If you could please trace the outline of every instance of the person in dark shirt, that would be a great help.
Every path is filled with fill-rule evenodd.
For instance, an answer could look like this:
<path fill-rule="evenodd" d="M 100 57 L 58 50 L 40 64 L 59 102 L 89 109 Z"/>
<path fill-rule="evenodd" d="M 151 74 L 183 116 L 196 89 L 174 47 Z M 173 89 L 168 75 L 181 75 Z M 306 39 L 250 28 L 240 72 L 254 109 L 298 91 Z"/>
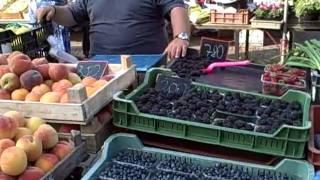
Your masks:
<path fill-rule="evenodd" d="M 59 24 L 66 26 L 74 26 L 78 24 L 89 23 L 90 56 L 101 54 L 153 54 L 166 53 L 171 59 L 185 56 L 189 43 L 190 27 L 187 14 L 183 0 L 76 0 L 76 2 L 66 6 L 48 6 L 37 10 L 37 18 L 40 22 L 44 17 L 47 21 L 52 20 Z M 173 39 L 169 44 L 165 24 L 165 19 L 171 21 L 173 32 Z"/>

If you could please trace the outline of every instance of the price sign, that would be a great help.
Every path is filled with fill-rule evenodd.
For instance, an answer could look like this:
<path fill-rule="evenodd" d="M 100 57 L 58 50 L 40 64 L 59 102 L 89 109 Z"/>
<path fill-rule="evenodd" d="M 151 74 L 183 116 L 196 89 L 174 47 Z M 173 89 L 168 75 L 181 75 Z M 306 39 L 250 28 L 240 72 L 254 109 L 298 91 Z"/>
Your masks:
<path fill-rule="evenodd" d="M 220 40 L 208 38 L 203 38 L 201 39 L 200 50 L 200 56 L 206 58 L 214 60 L 224 60 L 226 59 L 229 47 L 229 42 Z"/>
<path fill-rule="evenodd" d="M 156 89 L 163 92 L 172 93 L 176 93 L 181 95 L 185 93 L 190 87 L 191 85 L 191 81 L 186 79 L 178 78 L 180 77 L 175 77 L 164 75 L 158 75 L 155 88 Z"/>
<path fill-rule="evenodd" d="M 93 78 L 99 79 L 104 75 L 106 70 L 108 66 L 108 64 L 107 62 L 93 61 L 81 61 L 83 62 L 79 62 L 77 66 L 77 74 L 79 74 L 81 78 L 86 77 L 95 77 Z"/>

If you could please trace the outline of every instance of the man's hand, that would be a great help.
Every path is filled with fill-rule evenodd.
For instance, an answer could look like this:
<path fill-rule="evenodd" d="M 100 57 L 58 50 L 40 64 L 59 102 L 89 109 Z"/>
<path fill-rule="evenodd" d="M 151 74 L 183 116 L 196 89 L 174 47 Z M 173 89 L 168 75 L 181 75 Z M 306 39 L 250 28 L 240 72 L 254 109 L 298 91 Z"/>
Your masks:
<path fill-rule="evenodd" d="M 187 49 L 189 45 L 189 41 L 180 39 L 179 38 L 175 38 L 175 39 L 171 41 L 169 45 L 167 47 L 165 51 L 165 52 L 170 59 L 175 59 L 181 57 L 185 57 L 187 52 Z"/>
<path fill-rule="evenodd" d="M 39 8 L 36 13 L 38 22 L 43 21 L 41 20 L 46 19 L 47 21 L 51 21 L 54 17 L 56 12 L 56 10 L 53 6 L 49 6 L 47 7 Z"/>

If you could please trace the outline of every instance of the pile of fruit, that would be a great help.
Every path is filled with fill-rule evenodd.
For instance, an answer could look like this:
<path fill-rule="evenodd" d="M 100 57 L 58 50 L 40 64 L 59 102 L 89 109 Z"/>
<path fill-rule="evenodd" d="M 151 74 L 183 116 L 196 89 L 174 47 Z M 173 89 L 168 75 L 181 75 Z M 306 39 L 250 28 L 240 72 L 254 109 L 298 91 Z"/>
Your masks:
<path fill-rule="evenodd" d="M 170 67 L 171 70 L 176 73 L 179 77 L 183 78 L 194 79 L 197 77 L 198 77 L 203 74 L 201 70 L 207 68 L 212 62 L 213 61 L 202 59 L 197 58 L 199 57 L 188 57 L 187 59 L 185 58 L 181 59 L 177 59 Z"/>
<path fill-rule="evenodd" d="M 184 94 L 170 93 L 152 88 L 146 89 L 143 94 L 134 100 L 139 110 L 143 113 L 145 113 L 168 117 L 182 120 L 215 125 L 229 128 L 266 133 L 273 133 L 283 125 L 298 126 L 302 126 L 303 109 L 298 101 L 288 102 L 281 100 L 272 100 L 265 98 L 258 98 L 255 96 L 242 94 L 235 92 L 233 93 L 227 92 L 223 94 L 215 90 L 211 91 L 199 90 L 195 87 L 190 87 Z"/>
<path fill-rule="evenodd" d="M 280 96 L 284 93 L 289 89 L 293 89 L 302 90 L 306 89 L 306 71 L 300 69 L 294 68 L 288 68 L 281 65 L 275 64 L 271 65 L 266 66 L 264 74 L 262 75 L 261 80 L 263 84 L 263 92 L 266 94 L 270 94 Z"/>
<path fill-rule="evenodd" d="M 268 180 L 272 179 L 283 180 L 291 180 L 294 179 L 283 173 L 276 172 L 269 170 L 259 170 L 257 174 L 245 167 L 237 166 L 231 164 L 221 163 L 213 163 L 208 166 L 204 166 L 196 163 L 183 157 L 169 156 L 160 156 L 150 152 L 140 151 L 142 150 L 127 149 L 117 154 L 112 160 L 112 161 L 102 168 L 96 179 L 137 179 L 141 180 L 148 179 L 157 180 L 155 179 L 168 180 L 195 180 L 202 179 L 206 180 L 221 179 L 253 180 Z M 152 160 L 146 159 L 151 156 Z M 160 158 L 165 157 L 167 158 Z"/>
<path fill-rule="evenodd" d="M 92 77 L 86 77 L 82 79 L 75 73 L 75 69 L 70 68 L 63 64 L 49 64 L 45 58 L 40 58 L 32 60 L 26 55 L 20 52 L 14 52 L 10 54 L 0 54 L 0 99 L 20 101 L 29 101 L 47 103 L 68 103 L 68 89 L 78 84 L 81 84 L 85 86 L 87 95 L 89 97 L 93 95 L 110 81 L 114 77 L 111 75 L 106 75 L 102 78 L 98 80 Z"/>
<path fill-rule="evenodd" d="M 63 141 L 59 141 L 57 131 L 40 118 L 34 117 L 27 119 L 24 118 L 23 114 L 15 111 L 10 111 L 0 116 L 0 169 L 1 167 L 0 175 L 0 179 L 13 179 L 17 178 L 20 180 L 37 180 L 42 178 L 45 174 L 55 167 L 57 163 L 65 158 L 74 148 L 73 142 Z"/>

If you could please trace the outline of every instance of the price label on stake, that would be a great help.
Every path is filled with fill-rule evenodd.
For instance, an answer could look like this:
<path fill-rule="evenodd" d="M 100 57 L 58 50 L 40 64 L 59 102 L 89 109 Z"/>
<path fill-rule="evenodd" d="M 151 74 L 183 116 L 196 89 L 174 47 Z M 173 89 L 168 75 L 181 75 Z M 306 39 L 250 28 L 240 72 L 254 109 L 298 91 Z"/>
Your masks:
<path fill-rule="evenodd" d="M 181 95 L 185 93 L 190 87 L 191 85 L 191 81 L 177 77 L 168 76 L 164 75 L 158 75 L 156 82 L 155 89 L 159 91 L 170 93 L 176 93 Z"/>
<path fill-rule="evenodd" d="M 106 70 L 108 66 L 108 64 L 107 62 L 99 61 L 81 61 L 83 62 L 79 62 L 77 66 L 77 74 L 79 74 L 81 78 L 86 77 L 93 77 L 97 79 L 99 79 L 104 75 Z"/>
<path fill-rule="evenodd" d="M 200 48 L 200 56 L 203 57 L 214 60 L 224 60 L 226 59 L 229 47 L 229 42 L 220 40 L 208 38 L 203 38 L 201 39 Z"/>

